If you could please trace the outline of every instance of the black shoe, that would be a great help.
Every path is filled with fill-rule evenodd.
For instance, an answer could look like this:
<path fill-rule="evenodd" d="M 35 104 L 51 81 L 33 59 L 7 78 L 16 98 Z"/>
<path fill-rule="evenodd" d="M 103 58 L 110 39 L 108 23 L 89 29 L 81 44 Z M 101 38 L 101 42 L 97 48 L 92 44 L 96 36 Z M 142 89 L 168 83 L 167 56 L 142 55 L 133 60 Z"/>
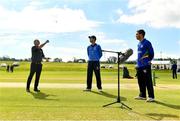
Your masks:
<path fill-rule="evenodd" d="M 31 89 L 26 89 L 26 93 L 27 91 L 29 94 L 30 90 Z"/>
<path fill-rule="evenodd" d="M 36 92 L 40 92 L 40 90 L 36 89 L 33 90 Z"/>

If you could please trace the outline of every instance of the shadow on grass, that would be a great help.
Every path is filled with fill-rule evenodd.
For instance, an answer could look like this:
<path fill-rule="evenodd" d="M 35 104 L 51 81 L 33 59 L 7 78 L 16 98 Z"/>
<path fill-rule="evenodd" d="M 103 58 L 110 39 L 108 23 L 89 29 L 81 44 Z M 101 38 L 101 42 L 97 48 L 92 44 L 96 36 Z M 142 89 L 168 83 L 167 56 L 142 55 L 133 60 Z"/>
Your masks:
<path fill-rule="evenodd" d="M 151 113 L 147 113 L 149 114 L 145 114 L 148 116 L 152 118 L 152 119 L 159 120 L 163 120 L 165 118 L 174 118 L 179 119 L 179 116 L 171 114 L 165 114 Z"/>
<path fill-rule="evenodd" d="M 57 95 L 52 95 L 41 92 L 33 93 L 35 92 L 30 92 L 30 93 L 35 99 L 44 100 L 51 100 L 58 101 L 60 99 L 50 99 L 47 97 L 51 96 L 55 96 Z"/>
<path fill-rule="evenodd" d="M 117 96 L 103 91 L 103 92 L 90 91 L 92 92 L 92 93 L 100 95 L 106 97 L 116 99 L 117 97 Z M 121 97 L 121 101 L 126 101 L 127 99 L 125 97 Z"/>
<path fill-rule="evenodd" d="M 154 120 L 163 120 L 165 118 L 179 119 L 180 117 L 177 115 L 171 114 L 157 113 L 151 113 L 143 114 L 136 111 L 131 111 L 131 112 L 136 114 L 139 115 L 147 117 Z M 164 103 L 165 102 L 155 101 L 154 104 L 162 105 L 163 106 L 174 109 L 179 110 L 180 110 L 180 105 L 176 105 Z"/>
<path fill-rule="evenodd" d="M 171 114 L 167 114 L 157 113 L 150 113 L 144 114 L 134 111 L 129 111 L 137 115 L 143 116 L 144 117 L 148 117 L 149 119 L 156 120 L 164 120 L 162 119 L 166 118 L 179 119 L 179 116 Z"/>
<path fill-rule="evenodd" d="M 180 105 L 176 105 L 164 103 L 165 102 L 155 101 L 154 103 L 164 106 L 171 108 L 180 110 Z"/>

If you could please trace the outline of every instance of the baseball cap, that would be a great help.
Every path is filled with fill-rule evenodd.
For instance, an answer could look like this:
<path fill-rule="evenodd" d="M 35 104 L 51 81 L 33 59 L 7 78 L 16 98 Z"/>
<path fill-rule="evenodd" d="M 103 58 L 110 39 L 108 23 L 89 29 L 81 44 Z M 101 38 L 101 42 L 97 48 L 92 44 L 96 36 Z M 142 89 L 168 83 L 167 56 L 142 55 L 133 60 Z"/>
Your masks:
<path fill-rule="evenodd" d="M 91 38 L 96 40 L 96 36 L 92 35 L 93 36 L 88 36 L 89 39 L 91 39 Z"/>

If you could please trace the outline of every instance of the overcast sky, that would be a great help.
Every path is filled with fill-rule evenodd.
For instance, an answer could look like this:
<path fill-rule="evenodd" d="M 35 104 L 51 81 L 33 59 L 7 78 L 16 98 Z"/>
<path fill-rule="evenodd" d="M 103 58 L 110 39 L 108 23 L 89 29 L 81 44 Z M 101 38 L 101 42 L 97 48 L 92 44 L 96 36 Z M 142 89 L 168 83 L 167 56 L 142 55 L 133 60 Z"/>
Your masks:
<path fill-rule="evenodd" d="M 136 31 L 141 28 L 146 30 L 146 38 L 151 41 L 155 51 L 155 57 L 164 57 L 180 58 L 180 0 L 0 0 L 0 56 L 9 55 L 10 57 L 21 58 L 31 58 L 31 47 L 35 38 L 40 39 L 42 43 L 49 38 L 50 42 L 44 49 L 44 52 L 47 57 L 55 58 L 56 57 L 63 58 L 63 60 L 70 60 L 74 57 L 87 59 L 87 54 L 86 49 L 89 44 L 88 35 L 96 35 L 97 39 L 97 43 L 101 45 L 102 49 L 120 51 L 124 52 L 126 49 L 131 48 L 134 50 L 134 55 L 129 59 L 136 59 L 137 53 L 137 46 L 138 42 L 135 37 Z M 105 52 L 102 59 L 106 59 L 110 54 Z"/>

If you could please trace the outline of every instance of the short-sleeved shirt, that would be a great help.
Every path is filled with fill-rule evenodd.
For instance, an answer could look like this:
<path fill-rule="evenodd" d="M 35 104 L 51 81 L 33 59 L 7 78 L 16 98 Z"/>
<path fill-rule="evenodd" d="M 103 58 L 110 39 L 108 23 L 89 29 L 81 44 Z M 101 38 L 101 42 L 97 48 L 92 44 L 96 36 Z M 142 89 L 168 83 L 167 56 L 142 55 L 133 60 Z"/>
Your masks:
<path fill-rule="evenodd" d="M 145 39 L 143 40 L 140 42 L 139 41 L 138 48 L 138 55 L 137 64 L 138 68 L 142 68 L 148 66 L 150 66 L 150 62 L 154 57 L 154 50 L 151 43 L 149 43 L 151 42 Z"/>
<path fill-rule="evenodd" d="M 32 54 L 31 61 L 34 63 L 39 63 L 43 61 L 41 60 L 45 57 L 43 51 L 43 50 L 35 46 L 33 46 L 31 50 Z"/>

